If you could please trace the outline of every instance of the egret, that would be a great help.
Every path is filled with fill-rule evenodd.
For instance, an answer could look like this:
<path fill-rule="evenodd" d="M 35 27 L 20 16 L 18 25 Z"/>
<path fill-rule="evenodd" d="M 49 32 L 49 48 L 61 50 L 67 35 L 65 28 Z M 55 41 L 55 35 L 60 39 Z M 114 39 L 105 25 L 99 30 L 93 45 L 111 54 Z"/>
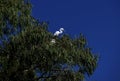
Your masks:
<path fill-rule="evenodd" d="M 54 36 L 59 36 L 59 34 L 62 34 L 64 30 L 64 28 L 60 28 L 58 32 L 57 30 L 54 34 Z"/>
<path fill-rule="evenodd" d="M 52 38 L 51 43 L 55 43 L 55 39 L 53 39 Z"/>

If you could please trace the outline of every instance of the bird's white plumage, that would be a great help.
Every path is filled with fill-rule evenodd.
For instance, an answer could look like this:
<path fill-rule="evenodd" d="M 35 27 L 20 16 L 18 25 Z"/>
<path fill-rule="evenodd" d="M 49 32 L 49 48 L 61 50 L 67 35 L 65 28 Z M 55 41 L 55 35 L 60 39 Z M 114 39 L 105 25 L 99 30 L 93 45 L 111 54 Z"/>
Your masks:
<path fill-rule="evenodd" d="M 54 36 L 58 36 L 60 33 L 61 32 L 57 31 L 54 33 Z"/>
<path fill-rule="evenodd" d="M 52 38 L 51 43 L 55 43 L 55 39 L 53 39 Z"/>
<path fill-rule="evenodd" d="M 64 28 L 60 28 L 58 32 L 57 30 L 54 34 L 54 36 L 59 36 L 59 34 L 62 34 L 64 30 Z"/>

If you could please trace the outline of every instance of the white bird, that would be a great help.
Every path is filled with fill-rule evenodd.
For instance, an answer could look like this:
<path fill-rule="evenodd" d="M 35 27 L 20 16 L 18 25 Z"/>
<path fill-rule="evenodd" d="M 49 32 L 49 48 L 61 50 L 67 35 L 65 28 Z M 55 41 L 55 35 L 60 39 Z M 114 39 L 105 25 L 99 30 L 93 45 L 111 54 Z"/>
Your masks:
<path fill-rule="evenodd" d="M 64 28 L 60 28 L 58 32 L 57 30 L 54 34 L 54 36 L 59 36 L 59 34 L 62 34 L 64 30 Z"/>
<path fill-rule="evenodd" d="M 56 43 L 54 38 L 53 40 L 52 38 L 51 43 Z"/>

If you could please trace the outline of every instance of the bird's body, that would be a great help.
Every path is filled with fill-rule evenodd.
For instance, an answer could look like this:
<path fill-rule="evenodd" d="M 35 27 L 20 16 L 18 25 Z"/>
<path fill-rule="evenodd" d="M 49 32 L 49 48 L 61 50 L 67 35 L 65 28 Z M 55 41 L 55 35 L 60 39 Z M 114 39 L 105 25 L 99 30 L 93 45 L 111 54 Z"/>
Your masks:
<path fill-rule="evenodd" d="M 55 39 L 53 39 L 52 38 L 51 43 L 55 43 Z"/>
<path fill-rule="evenodd" d="M 54 36 L 58 36 L 60 33 L 61 32 L 57 31 L 54 33 Z"/>

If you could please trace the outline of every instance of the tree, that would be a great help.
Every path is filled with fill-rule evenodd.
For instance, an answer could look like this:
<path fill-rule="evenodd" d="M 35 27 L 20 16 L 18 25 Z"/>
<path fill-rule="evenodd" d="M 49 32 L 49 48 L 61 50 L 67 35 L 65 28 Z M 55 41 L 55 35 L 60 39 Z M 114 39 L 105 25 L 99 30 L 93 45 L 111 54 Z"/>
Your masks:
<path fill-rule="evenodd" d="M 61 37 L 54 37 L 53 34 L 48 31 L 46 22 L 41 23 L 31 16 L 30 12 L 31 10 L 31 5 L 29 0 L 1 0 L 0 3 L 0 39 L 2 43 L 0 47 L 0 81 L 64 81 L 80 81 L 84 80 L 86 74 L 89 76 L 93 74 L 94 71 L 97 66 L 97 62 L 98 58 L 97 55 L 93 54 L 91 50 L 87 45 L 87 41 L 85 37 L 81 34 L 77 37 L 76 38 L 72 38 L 68 35 L 64 35 Z M 50 43 L 53 38 L 57 41 L 54 43 Z"/>

